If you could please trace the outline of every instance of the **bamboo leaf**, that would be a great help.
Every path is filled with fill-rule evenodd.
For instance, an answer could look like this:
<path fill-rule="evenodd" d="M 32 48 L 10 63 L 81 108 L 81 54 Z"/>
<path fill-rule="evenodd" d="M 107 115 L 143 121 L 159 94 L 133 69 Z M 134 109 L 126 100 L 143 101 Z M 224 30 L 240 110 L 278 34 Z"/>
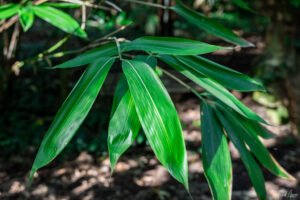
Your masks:
<path fill-rule="evenodd" d="M 208 182 L 214 199 L 219 200 L 231 200 L 232 176 L 232 168 L 230 154 L 227 142 L 226 137 L 223 132 L 223 130 L 213 110 L 208 104 L 203 102 L 201 105 L 201 118 L 202 148 L 202 159 L 204 170 L 205 175 Z"/>
<path fill-rule="evenodd" d="M 114 59 L 100 59 L 87 68 L 85 72 L 80 79 L 62 106 L 57 113 L 48 131 L 45 136 L 39 149 L 32 167 L 31 173 L 31 177 L 39 168 L 43 167 L 52 161 L 65 147 L 69 142 L 86 117 L 90 110 L 93 104 L 114 61 Z"/>
<path fill-rule="evenodd" d="M 216 81 L 225 87 L 229 89 L 231 89 L 241 91 L 265 91 L 265 90 L 262 84 L 252 79 L 246 75 L 236 71 L 214 62 L 199 56 L 176 56 L 178 57 L 176 58 L 196 72 L 202 75 L 210 78 Z"/>
<path fill-rule="evenodd" d="M 189 67 L 185 65 L 174 57 L 165 55 L 163 55 L 158 58 L 191 80 L 197 84 L 202 87 L 212 95 L 228 106 L 230 107 L 243 116 L 249 119 L 260 122 L 265 123 L 266 123 L 264 120 L 246 106 L 241 102 L 233 95 L 221 85 L 213 80 L 204 76 L 200 75 Z"/>
<path fill-rule="evenodd" d="M 86 52 L 74 58 L 56 66 L 53 68 L 72 68 L 81 66 L 89 64 L 100 58 L 110 57 L 114 56 L 118 54 L 118 50 L 115 43 L 109 43 L 100 47 Z"/>
<path fill-rule="evenodd" d="M 7 5 L 0 6 L 0 20 L 8 18 L 16 14 L 18 11 L 20 7 L 18 4 L 5 4 Z"/>
<path fill-rule="evenodd" d="M 293 179 L 293 177 L 280 166 L 280 165 L 268 151 L 261 141 L 259 140 L 258 135 L 254 129 L 247 123 L 246 124 L 244 119 L 240 117 L 235 113 L 225 108 L 227 107 L 222 106 L 221 108 L 224 113 L 226 113 L 226 116 L 229 121 L 236 126 L 238 131 L 234 134 L 238 134 L 241 139 L 248 145 L 251 151 L 262 165 L 275 175 L 284 178 L 289 179 Z"/>
<path fill-rule="evenodd" d="M 202 29 L 208 33 L 216 36 L 217 37 L 224 39 L 226 41 L 239 45 L 243 47 L 250 47 L 254 46 L 253 44 L 241 38 L 230 30 L 214 20 L 207 17 L 191 9 L 184 5 L 181 1 L 177 1 L 176 5 L 171 8 L 172 10 L 192 24 L 193 24 L 199 28 Z"/>
<path fill-rule="evenodd" d="M 263 200 L 267 199 L 266 189 L 265 186 L 264 182 L 265 182 L 263 174 L 259 166 L 245 145 L 243 140 L 238 133 L 240 131 L 238 127 L 233 122 L 229 120 L 228 115 L 223 114 L 222 112 L 216 109 L 216 113 L 224 128 L 225 129 L 228 136 L 239 152 L 242 160 L 247 170 L 252 183 L 259 198 L 259 199 Z"/>
<path fill-rule="evenodd" d="M 77 21 L 68 14 L 62 11 L 52 7 L 40 5 L 41 6 L 33 6 L 32 8 L 35 14 L 36 15 L 47 22 L 56 27 L 68 33 L 73 34 L 82 38 L 87 38 L 87 36 L 86 32 L 82 29 L 81 28 Z"/>
<path fill-rule="evenodd" d="M 250 8 L 250 6 L 243 0 L 231 0 L 232 2 L 233 3 L 239 7 L 245 10 L 252 12 L 254 12 L 252 8 Z"/>
<path fill-rule="evenodd" d="M 31 5 L 29 6 L 23 7 L 20 9 L 18 15 L 19 13 L 19 20 L 22 27 L 24 31 L 25 32 L 29 30 L 32 26 L 34 22 L 34 14 L 32 10 Z"/>
<path fill-rule="evenodd" d="M 135 40 L 131 42 L 126 44 L 123 49 L 123 51 L 144 51 L 152 53 L 160 54 L 177 55 L 196 55 L 209 53 L 224 49 L 224 47 L 217 46 L 192 40 L 180 38 L 170 37 L 159 37 L 145 36 L 147 37 L 142 37 Z"/>
<path fill-rule="evenodd" d="M 134 103 L 125 78 L 123 75 L 120 79 L 116 89 L 110 123 L 109 122 L 108 137 L 108 146 L 110 159 L 110 163 L 112 171 L 115 167 L 117 161 L 121 156 L 133 143 L 141 127 L 135 108 Z"/>
<path fill-rule="evenodd" d="M 138 116 L 149 143 L 158 159 L 168 170 L 172 176 L 180 182 L 188 189 L 188 178 L 186 150 L 180 122 L 175 108 L 169 95 L 159 79 L 158 78 L 152 68 L 145 63 L 140 61 L 130 61 L 126 60 L 121 64 L 128 83 L 130 91 L 132 95 Z"/>

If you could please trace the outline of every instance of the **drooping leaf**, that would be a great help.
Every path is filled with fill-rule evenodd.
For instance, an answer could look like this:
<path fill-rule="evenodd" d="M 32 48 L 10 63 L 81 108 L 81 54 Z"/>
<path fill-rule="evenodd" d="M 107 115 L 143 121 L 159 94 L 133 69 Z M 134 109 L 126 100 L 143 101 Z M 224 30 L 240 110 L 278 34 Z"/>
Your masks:
<path fill-rule="evenodd" d="M 249 5 L 243 0 L 231 0 L 232 2 L 233 3 L 239 7 L 245 10 L 249 10 L 248 11 L 254 12 L 253 9 L 251 9 Z"/>
<path fill-rule="evenodd" d="M 52 161 L 65 147 L 69 142 L 86 117 L 90 110 L 93 104 L 114 61 L 114 59 L 100 59 L 89 66 L 76 85 L 62 106 L 57 113 L 48 131 L 45 136 L 39 149 L 32 167 L 31 176 L 40 168 L 46 165 Z"/>
<path fill-rule="evenodd" d="M 226 41 L 239 45 L 243 47 L 249 47 L 253 46 L 253 44 L 241 38 L 230 30 L 214 20 L 207 17 L 191 9 L 184 5 L 181 1 L 177 1 L 176 5 L 171 8 L 171 9 L 179 15 L 186 19 L 187 21 L 210 34 L 214 35 L 225 40 Z"/>
<path fill-rule="evenodd" d="M 23 7 L 19 10 L 18 15 L 19 13 L 19 17 L 20 23 L 24 31 L 25 32 L 29 30 L 32 26 L 34 22 L 34 14 L 32 10 L 31 5 L 28 6 L 24 7 Z"/>
<path fill-rule="evenodd" d="M 181 125 L 175 108 L 169 95 L 159 79 L 158 78 L 152 68 L 145 63 L 140 61 L 130 61 L 126 60 L 121 64 L 128 83 L 130 91 L 132 95 L 138 116 L 146 136 L 157 158 L 168 170 L 172 176 L 180 182 L 188 189 L 187 157 Z"/>
<path fill-rule="evenodd" d="M 280 165 L 268 151 L 261 141 L 260 141 L 258 137 L 258 133 L 256 133 L 248 123 L 243 123 L 246 121 L 241 117 L 240 117 L 235 113 L 231 111 L 223 106 L 221 106 L 222 111 L 227 114 L 226 115 L 226 116 L 229 121 L 236 126 L 236 128 L 237 132 L 234 134 L 238 134 L 241 139 L 248 145 L 251 151 L 262 165 L 275 175 L 284 178 L 293 179 L 293 177 L 280 166 Z"/>
<path fill-rule="evenodd" d="M 210 187 L 214 200 L 231 200 L 232 176 L 232 168 L 230 155 L 226 137 L 223 132 L 223 130 L 212 108 L 206 103 L 202 101 L 201 108 L 201 122 L 202 144 L 202 159 L 204 170 L 205 175 Z"/>
<path fill-rule="evenodd" d="M 227 115 L 225 115 L 220 111 L 217 109 L 215 109 L 217 115 L 219 120 L 220 120 L 228 136 L 239 152 L 239 153 L 244 164 L 247 170 L 252 183 L 259 198 L 259 199 L 264 200 L 267 198 L 266 190 L 264 182 L 265 182 L 263 174 L 259 166 L 245 145 L 243 140 L 238 133 L 240 131 L 238 127 L 233 122 L 229 120 Z"/>
<path fill-rule="evenodd" d="M 33 6 L 32 8 L 35 14 L 36 15 L 47 22 L 56 27 L 68 33 L 73 34 L 82 38 L 86 38 L 87 36 L 86 32 L 82 29 L 81 28 L 78 22 L 68 14 L 62 11 L 57 9 L 50 6 L 46 6 L 40 5 L 38 6 Z"/>
<path fill-rule="evenodd" d="M 7 5 L 0 6 L 0 20 L 8 18 L 16 14 L 18 11 L 20 7 L 18 4 L 5 4 Z"/>
<path fill-rule="evenodd" d="M 246 106 L 241 102 L 233 95 L 221 85 L 213 80 L 204 76 L 201 75 L 190 68 L 190 67 L 186 66 L 175 57 L 171 56 L 163 55 L 158 58 L 194 82 L 205 89 L 205 90 L 225 104 L 227 105 L 243 116 L 249 119 L 260 122 L 265 123 L 266 123 L 264 120 Z"/>
<path fill-rule="evenodd" d="M 120 79 L 118 84 L 116 88 L 111 117 L 109 125 L 108 134 L 108 145 L 110 161 L 111 169 L 113 170 L 118 160 L 121 156 L 133 143 L 141 127 L 135 108 L 134 102 L 128 87 L 128 85 L 124 76 L 123 75 Z"/>
<path fill-rule="evenodd" d="M 178 55 L 196 55 L 209 53 L 224 49 L 224 47 L 217 46 L 192 40 L 180 38 L 170 37 L 158 37 L 146 36 L 137 39 L 131 42 L 126 44 L 123 49 L 123 51 L 142 51 L 159 54 Z"/>
<path fill-rule="evenodd" d="M 56 66 L 53 68 L 70 68 L 77 67 L 89 64 L 100 58 L 110 57 L 114 56 L 118 54 L 118 50 L 115 43 L 109 43 L 100 47 L 86 52 L 74 58 Z"/>
<path fill-rule="evenodd" d="M 177 59 L 184 63 L 186 67 L 187 66 L 199 73 L 216 81 L 225 87 L 229 89 L 232 89 L 240 91 L 265 91 L 265 90 L 262 84 L 252 79 L 246 75 L 236 71 L 214 62 L 199 56 L 190 56 L 186 57 L 182 56 L 177 56 Z"/>

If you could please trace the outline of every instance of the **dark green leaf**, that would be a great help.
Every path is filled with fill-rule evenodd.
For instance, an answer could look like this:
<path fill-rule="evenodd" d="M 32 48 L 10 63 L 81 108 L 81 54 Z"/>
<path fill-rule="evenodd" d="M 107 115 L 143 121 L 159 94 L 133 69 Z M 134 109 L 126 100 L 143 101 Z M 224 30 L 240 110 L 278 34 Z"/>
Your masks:
<path fill-rule="evenodd" d="M 186 57 L 182 56 L 178 56 L 177 59 L 184 63 L 188 67 L 204 76 L 208 77 L 216 81 L 225 87 L 229 89 L 232 89 L 240 91 L 255 91 L 259 90 L 261 91 L 265 91 L 265 90 L 261 83 L 258 82 L 243 74 L 236 71 L 214 62 L 199 56 L 192 56 Z"/>
<path fill-rule="evenodd" d="M 249 47 L 253 46 L 253 44 L 241 38 L 234 33 L 233 32 L 214 20 L 207 17 L 187 7 L 182 3 L 178 0 L 177 3 L 172 9 L 174 11 L 179 15 L 186 19 L 187 21 L 201 29 L 209 33 L 225 40 L 232 43 L 239 45 L 243 47 Z"/>
<path fill-rule="evenodd" d="M 8 18 L 16 14 L 18 11 L 20 7 L 18 4 L 5 4 L 7 5 L 0 6 L 0 20 Z"/>
<path fill-rule="evenodd" d="M 19 17 L 20 23 L 24 31 L 25 32 L 31 28 L 34 22 L 34 14 L 32 10 L 31 5 L 30 6 L 22 7 L 19 11 Z"/>
<path fill-rule="evenodd" d="M 258 137 L 258 133 L 242 118 L 236 114 L 223 106 L 221 107 L 227 118 L 233 124 L 237 127 L 237 132 L 234 134 L 238 134 L 241 139 L 248 145 L 251 151 L 262 165 L 275 175 L 279 176 L 283 178 L 287 178 L 292 179 L 293 177 L 280 166 L 280 165 L 273 157 L 268 151 L 261 141 L 260 141 Z"/>
<path fill-rule="evenodd" d="M 122 76 L 117 86 L 114 99 L 113 106 L 110 123 L 109 122 L 108 137 L 108 145 L 110 160 L 111 167 L 113 171 L 117 161 L 120 157 L 133 143 L 141 127 L 135 108 L 134 103 L 125 78 L 126 77 Z"/>
<path fill-rule="evenodd" d="M 202 159 L 204 170 L 205 175 L 208 182 L 214 199 L 219 200 L 231 200 L 232 176 L 232 168 L 230 154 L 227 142 L 226 137 L 223 132 L 223 130 L 212 108 L 207 104 L 203 102 L 201 105 L 201 122 L 202 144 Z"/>
<path fill-rule="evenodd" d="M 243 141 L 243 140 L 238 133 L 240 131 L 239 127 L 235 126 L 237 125 L 230 120 L 229 120 L 228 116 L 223 114 L 222 112 L 216 109 L 216 113 L 224 128 L 225 129 L 228 136 L 237 149 L 246 168 L 250 177 L 252 183 L 255 189 L 258 196 L 261 200 L 265 200 L 267 195 L 265 186 L 264 182 L 265 182 L 263 174 L 259 166 L 248 150 Z"/>
<path fill-rule="evenodd" d="M 39 6 L 33 6 L 32 8 L 34 12 L 37 16 L 51 24 L 56 27 L 68 33 L 73 34 L 82 38 L 86 38 L 87 36 L 86 32 L 82 29 L 76 20 L 66 13 L 55 8 L 49 6 L 45 6 L 41 5 Z"/>
<path fill-rule="evenodd" d="M 180 38 L 170 37 L 157 37 L 145 36 L 147 37 L 142 37 L 135 40 L 131 42 L 126 44 L 123 49 L 123 51 L 142 51 L 159 54 L 178 55 L 193 55 L 204 54 L 213 52 L 224 49 L 224 47 L 217 46 L 192 40 Z"/>
<path fill-rule="evenodd" d="M 129 88 L 133 98 L 138 116 L 150 145 L 159 161 L 169 170 L 170 174 L 183 184 L 188 190 L 188 179 L 187 158 L 184 140 L 181 125 L 175 108 L 169 95 L 159 79 L 158 78 L 152 68 L 145 63 L 140 61 L 129 61 L 125 60 L 122 64 L 122 67 L 128 82 Z"/>
<path fill-rule="evenodd" d="M 245 10 L 247 10 L 253 12 L 254 12 L 253 9 L 251 9 L 247 3 L 243 0 L 231 0 L 232 2 L 233 3 L 239 7 Z"/>
<path fill-rule="evenodd" d="M 231 108 L 245 117 L 252 120 L 258 121 L 263 123 L 267 123 L 265 121 L 241 102 L 233 95 L 221 85 L 218 83 L 209 78 L 200 75 L 189 67 L 185 65 L 174 57 L 165 55 L 159 57 L 161 60 L 178 71 L 191 80 L 203 88 L 215 97 Z"/>
<path fill-rule="evenodd" d="M 110 44 L 106 44 L 100 47 L 86 52 L 70 60 L 56 66 L 53 68 L 71 68 L 81 66 L 92 63 L 93 62 L 97 59 L 105 57 L 110 57 L 114 56 L 118 54 L 118 50 L 115 43 L 108 43 Z"/>
<path fill-rule="evenodd" d="M 69 142 L 86 117 L 90 110 L 93 104 L 114 61 L 114 59 L 102 59 L 97 61 L 89 66 L 76 85 L 54 118 L 53 122 L 43 140 L 33 164 L 31 172 L 31 176 L 40 168 L 46 165 L 52 161 L 65 147 Z"/>

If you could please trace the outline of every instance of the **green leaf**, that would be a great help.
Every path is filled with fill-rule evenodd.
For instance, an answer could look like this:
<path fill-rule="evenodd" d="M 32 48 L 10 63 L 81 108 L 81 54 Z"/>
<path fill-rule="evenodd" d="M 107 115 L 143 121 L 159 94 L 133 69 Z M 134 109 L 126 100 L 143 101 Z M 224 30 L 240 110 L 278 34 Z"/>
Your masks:
<path fill-rule="evenodd" d="M 147 37 L 142 37 L 135 40 L 126 44 L 123 49 L 123 51 L 142 51 L 159 54 L 178 55 L 193 55 L 204 54 L 213 52 L 224 49 L 224 47 L 217 46 L 192 40 L 180 38 L 172 37 L 159 37 L 145 36 Z"/>
<path fill-rule="evenodd" d="M 135 56 L 134 59 L 135 60 L 142 61 L 148 64 L 151 68 L 155 69 L 157 66 L 157 59 L 154 57 L 149 55 L 145 56 L 147 55 L 137 55 L 139 56 Z"/>
<path fill-rule="evenodd" d="M 238 133 L 240 131 L 236 124 L 229 120 L 228 116 L 223 114 L 223 113 L 216 109 L 216 113 L 224 128 L 225 129 L 228 136 L 237 149 L 246 168 L 250 177 L 252 183 L 254 187 L 259 198 L 259 199 L 264 200 L 267 198 L 266 190 L 264 182 L 265 182 L 263 174 L 259 166 L 245 145 L 243 140 Z"/>
<path fill-rule="evenodd" d="M 34 13 L 33 13 L 31 5 L 28 6 L 24 7 L 23 7 L 19 10 L 18 15 L 19 13 L 19 20 L 22 27 L 24 31 L 25 32 L 29 30 L 32 26 L 34 22 Z"/>
<path fill-rule="evenodd" d="M 126 60 L 121 64 L 128 83 L 136 108 L 137 113 L 142 126 L 149 143 L 158 159 L 168 170 L 172 176 L 180 182 L 188 189 L 188 177 L 187 158 L 185 145 L 181 125 L 175 107 L 169 95 L 161 82 L 156 75 L 152 68 L 145 63 L 140 61 L 130 61 Z"/>
<path fill-rule="evenodd" d="M 189 67 L 185 65 L 173 56 L 172 56 L 163 55 L 158 58 L 160 59 L 167 64 L 197 84 L 202 87 L 211 94 L 225 104 L 230 107 L 243 116 L 249 119 L 260 122 L 265 123 L 266 123 L 264 120 L 246 106 L 241 102 L 233 95 L 221 85 L 218 83 L 211 79 L 201 75 L 196 72 Z"/>
<path fill-rule="evenodd" d="M 226 41 L 239 45 L 243 47 L 250 47 L 254 46 L 253 44 L 241 38 L 234 33 L 229 29 L 228 29 L 221 24 L 212 19 L 209 18 L 191 9 L 184 5 L 181 1 L 177 1 L 176 5 L 171 8 L 171 9 L 179 15 L 186 19 L 187 21 L 210 34 L 214 35 L 225 40 Z"/>
<path fill-rule="evenodd" d="M 93 62 L 94 62 L 94 60 L 101 58 L 110 57 L 114 56 L 118 54 L 118 50 L 115 43 L 109 43 L 100 47 L 86 52 L 70 60 L 56 66 L 53 68 L 72 68 L 81 66 L 89 64 Z"/>
<path fill-rule="evenodd" d="M 220 124 L 212 108 L 208 104 L 203 102 L 201 105 L 201 118 L 202 148 L 202 159 L 204 170 L 205 175 L 208 182 L 214 199 L 219 200 L 231 200 L 232 176 L 232 168 L 230 154 L 227 142 L 226 137 Z"/>
<path fill-rule="evenodd" d="M 231 0 L 232 2 L 233 3 L 239 7 L 245 10 L 247 10 L 251 12 L 254 12 L 253 9 L 251 9 L 247 3 L 243 0 Z"/>
<path fill-rule="evenodd" d="M 68 33 L 73 34 L 82 38 L 87 38 L 87 34 L 84 30 L 80 28 L 80 26 L 76 20 L 66 13 L 55 8 L 49 6 L 45 6 L 41 5 L 39 6 L 33 6 L 32 8 L 35 14 L 42 19 L 56 27 Z"/>
<path fill-rule="evenodd" d="M 8 18 L 16 14 L 18 11 L 20 7 L 18 4 L 5 4 L 7 5 L 0 6 L 0 20 Z"/>
<path fill-rule="evenodd" d="M 224 113 L 226 113 L 226 116 L 229 121 L 236 126 L 238 131 L 234 134 L 238 134 L 239 136 L 249 147 L 251 151 L 262 165 L 275 175 L 280 177 L 289 179 L 293 179 L 293 177 L 280 166 L 280 165 L 268 151 L 258 137 L 258 133 L 242 118 L 236 114 L 223 106 L 221 107 Z"/>
<path fill-rule="evenodd" d="M 117 161 L 121 156 L 133 143 L 141 127 L 135 108 L 134 102 L 128 87 L 128 85 L 124 76 L 122 76 L 119 81 L 118 85 L 117 85 L 114 99 L 113 106 L 110 123 L 109 122 L 108 137 L 108 146 L 110 159 L 110 163 L 112 171 L 115 167 Z"/>
<path fill-rule="evenodd" d="M 59 8 L 80 8 L 81 6 L 80 4 L 70 3 L 62 3 L 48 2 L 49 3 L 44 3 L 41 5 L 45 6 L 49 6 Z"/>
<path fill-rule="evenodd" d="M 32 167 L 31 173 L 31 177 L 38 169 L 46 165 L 52 161 L 65 147 L 69 142 L 86 117 L 90 110 L 93 104 L 114 61 L 114 59 L 100 59 L 89 66 L 76 85 L 56 115 L 48 131 L 43 140 L 36 157 Z"/>
<path fill-rule="evenodd" d="M 199 56 L 189 56 L 187 57 L 179 56 L 176 58 L 185 64 L 185 65 L 189 67 L 193 70 L 204 76 L 208 77 L 216 81 L 225 87 L 229 89 L 231 89 L 241 91 L 265 91 L 265 90 L 262 84 L 252 79 L 246 75 L 236 71 L 214 62 Z"/>

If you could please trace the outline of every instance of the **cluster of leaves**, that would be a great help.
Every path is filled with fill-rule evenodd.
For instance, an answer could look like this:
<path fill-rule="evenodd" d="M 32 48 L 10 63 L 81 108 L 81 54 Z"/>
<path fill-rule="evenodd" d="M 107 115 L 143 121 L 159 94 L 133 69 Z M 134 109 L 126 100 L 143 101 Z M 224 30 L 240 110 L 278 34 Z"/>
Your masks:
<path fill-rule="evenodd" d="M 18 16 L 20 24 L 25 32 L 29 30 L 32 26 L 34 24 L 35 16 L 40 18 L 54 26 L 68 33 L 73 34 L 82 38 L 86 38 L 87 36 L 86 32 L 82 29 L 77 21 L 73 17 L 57 8 L 73 8 L 80 7 L 80 5 L 69 3 L 44 3 L 40 5 L 36 5 L 30 1 L 25 1 L 24 3 L 18 4 L 7 4 L 0 7 L 0 20 L 6 19 L 16 15 Z"/>
<path fill-rule="evenodd" d="M 258 137 L 269 138 L 273 136 L 261 125 L 267 123 L 230 93 L 229 90 L 235 90 L 243 92 L 256 91 L 264 91 L 264 87 L 257 81 L 245 75 L 202 57 L 200 55 L 230 48 L 226 48 L 183 38 L 167 37 L 143 37 L 130 41 L 120 41 L 116 39 L 100 47 L 91 50 L 75 58 L 54 67 L 56 69 L 72 68 L 89 65 L 57 113 L 49 129 L 42 142 L 32 167 L 31 176 L 39 169 L 45 166 L 58 156 L 70 141 L 90 111 L 112 66 L 119 63 L 115 60 L 120 60 L 123 73 L 116 88 L 108 133 L 108 147 L 112 171 L 120 157 L 134 142 L 140 130 L 143 129 L 149 143 L 159 161 L 166 167 L 172 176 L 184 185 L 188 190 L 188 167 L 185 143 L 179 118 L 174 105 L 166 89 L 155 72 L 160 63 L 164 63 L 182 74 L 206 90 L 205 94 L 192 91 L 198 96 L 201 103 L 202 123 L 202 150 L 204 171 L 212 192 L 214 199 L 230 199 L 232 186 L 232 171 L 231 160 L 228 145 L 228 139 L 234 144 L 239 151 L 255 189 L 260 199 L 266 199 L 266 192 L 263 175 L 258 162 L 275 175 L 285 178 L 293 178 L 275 161 Z M 175 6 L 169 8 L 192 24 L 209 33 L 232 43 L 245 47 L 253 46 L 251 43 L 241 38 L 221 24 L 185 6 L 181 1 L 177 0 Z M 80 28 L 77 22 L 71 22 L 60 17 L 62 13 L 57 14 L 50 5 L 37 5 L 28 4 L 24 7 L 11 4 L 1 7 L 7 15 L 1 13 L 2 19 L 9 17 L 29 6 L 35 15 L 57 26 L 65 25 L 61 29 L 81 37 L 87 37 Z M 59 23 L 52 22 L 59 19 Z M 22 20 L 22 12 L 19 19 Z M 239 3 L 244 1 L 233 1 Z"/>

